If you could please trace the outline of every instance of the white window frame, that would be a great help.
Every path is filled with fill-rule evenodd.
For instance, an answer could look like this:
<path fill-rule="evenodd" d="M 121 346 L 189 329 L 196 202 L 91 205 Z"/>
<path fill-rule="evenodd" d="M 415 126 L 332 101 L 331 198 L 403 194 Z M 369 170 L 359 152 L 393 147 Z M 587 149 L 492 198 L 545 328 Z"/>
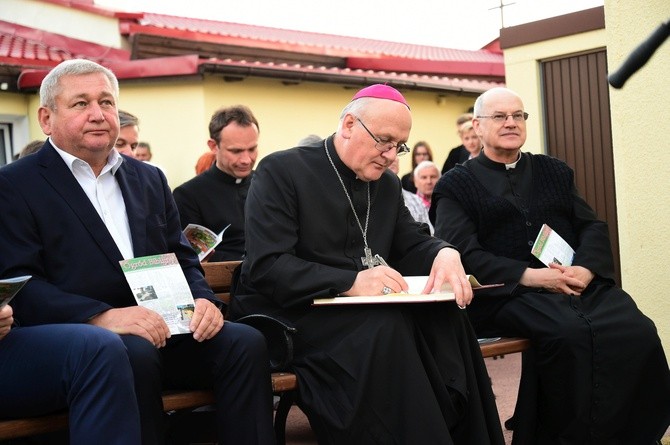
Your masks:
<path fill-rule="evenodd" d="M 25 116 L 4 114 L 0 114 L 0 136 L 3 140 L 5 151 L 6 163 L 12 163 L 14 155 L 19 153 L 23 147 L 29 142 L 28 118 Z"/>
<path fill-rule="evenodd" d="M 10 136 L 12 128 L 11 124 L 4 123 L 0 122 L 0 146 L 4 148 L 4 153 L 1 154 L 3 155 L 0 159 L 0 165 L 5 165 L 12 162 L 13 156 L 13 147 Z"/>

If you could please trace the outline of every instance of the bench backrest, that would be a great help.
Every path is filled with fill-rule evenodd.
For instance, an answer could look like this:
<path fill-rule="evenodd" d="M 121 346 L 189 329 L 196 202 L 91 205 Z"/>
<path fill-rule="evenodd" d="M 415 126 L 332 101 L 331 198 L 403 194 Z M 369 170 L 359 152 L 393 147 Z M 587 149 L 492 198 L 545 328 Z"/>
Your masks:
<path fill-rule="evenodd" d="M 224 262 L 205 262 L 201 264 L 205 273 L 205 279 L 218 298 L 227 304 L 229 303 L 233 272 L 242 261 L 226 261 Z"/>

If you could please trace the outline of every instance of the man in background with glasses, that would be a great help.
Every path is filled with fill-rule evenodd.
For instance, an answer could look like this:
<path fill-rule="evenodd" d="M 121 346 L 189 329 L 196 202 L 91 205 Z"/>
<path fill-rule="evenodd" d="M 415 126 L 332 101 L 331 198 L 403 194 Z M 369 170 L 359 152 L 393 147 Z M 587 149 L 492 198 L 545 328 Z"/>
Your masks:
<path fill-rule="evenodd" d="M 473 125 L 483 144 L 480 155 L 449 171 L 438 182 L 433 195 L 433 204 L 436 208 L 436 236 L 453 243 L 460 249 L 466 271 L 484 282 L 506 283 L 504 287 L 484 290 L 467 310 L 479 336 L 523 336 L 531 339 L 532 349 L 525 354 L 521 384 L 514 425 L 515 443 L 552 444 L 652 444 L 662 436 L 670 421 L 670 372 L 654 323 L 639 311 L 631 297 L 615 285 L 613 261 L 607 227 L 580 196 L 574 185 L 574 172 L 563 162 L 545 155 L 536 155 L 520 151 L 526 139 L 526 114 L 521 98 L 509 89 L 497 88 L 483 93 L 475 103 Z M 575 251 L 570 261 L 556 262 L 552 257 L 544 264 L 530 252 L 545 223 Z"/>
<path fill-rule="evenodd" d="M 476 338 L 463 309 L 472 300 L 472 290 L 464 274 L 458 252 L 449 244 L 430 236 L 427 226 L 416 222 L 404 204 L 399 178 L 387 169 L 399 154 L 409 151 L 406 145 L 412 122 L 409 107 L 403 95 L 388 85 L 374 85 L 360 90 L 342 112 L 336 133 L 325 140 L 268 155 L 259 164 L 246 201 L 246 256 L 229 313 L 233 318 L 252 313 L 263 313 L 281 318 L 297 327 L 294 357 L 291 369 L 299 377 L 298 404 L 308 417 L 319 443 L 328 444 L 503 444 L 503 437 L 488 377 Z M 379 296 L 409 290 L 404 275 L 431 275 L 423 292 L 439 289 L 444 282 L 453 286 L 457 302 L 414 304 L 374 304 L 326 306 L 311 306 L 316 297 Z"/>

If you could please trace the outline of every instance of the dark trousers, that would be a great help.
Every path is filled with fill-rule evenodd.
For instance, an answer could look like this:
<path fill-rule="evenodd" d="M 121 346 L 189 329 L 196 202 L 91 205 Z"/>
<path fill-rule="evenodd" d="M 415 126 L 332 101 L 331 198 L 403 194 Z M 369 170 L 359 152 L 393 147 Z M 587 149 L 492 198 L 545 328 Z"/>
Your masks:
<path fill-rule="evenodd" d="M 121 336 L 126 345 L 135 376 L 135 384 L 142 425 L 142 445 L 162 444 L 166 442 L 166 425 L 162 405 L 161 394 L 163 389 L 194 389 L 213 388 L 216 400 L 216 420 L 219 444 L 274 444 L 272 421 L 272 396 L 268 354 L 263 336 L 256 329 L 227 321 L 220 332 L 213 338 L 202 342 L 195 341 L 191 334 L 174 335 L 164 348 L 157 349 L 149 342 L 137 336 Z"/>
<path fill-rule="evenodd" d="M 133 375 L 124 345 L 119 336 L 105 329 L 83 324 L 62 324 L 15 328 L 0 341 L 0 418 L 16 418 L 41 415 L 69 408 L 70 443 L 74 445 L 140 445 L 140 423 L 133 385 Z"/>
<path fill-rule="evenodd" d="M 592 283 L 580 298 L 557 294 L 529 292 L 515 297 L 500 310 L 492 323 L 500 328 L 503 335 L 517 335 L 530 338 L 533 346 L 525 358 L 516 415 L 519 420 L 514 433 L 514 443 L 569 444 L 650 444 L 662 435 L 670 421 L 670 370 L 653 322 L 639 311 L 631 297 L 621 289 L 613 286 Z"/>

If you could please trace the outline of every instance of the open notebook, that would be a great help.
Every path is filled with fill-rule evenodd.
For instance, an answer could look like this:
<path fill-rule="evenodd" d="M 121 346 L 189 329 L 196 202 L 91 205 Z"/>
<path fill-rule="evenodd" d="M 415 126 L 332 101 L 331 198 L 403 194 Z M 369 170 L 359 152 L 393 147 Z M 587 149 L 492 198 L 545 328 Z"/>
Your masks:
<path fill-rule="evenodd" d="M 354 304 L 403 303 L 416 303 L 429 302 L 452 301 L 456 298 L 449 283 L 444 283 L 440 293 L 421 294 L 428 280 L 428 276 L 404 276 L 405 281 L 407 282 L 409 287 L 407 293 L 394 293 L 385 295 L 367 296 L 346 296 L 314 299 L 313 305 L 331 305 Z M 474 290 L 501 286 L 504 284 L 495 284 L 481 285 L 473 275 L 467 275 L 468 279 L 473 289 Z"/>

